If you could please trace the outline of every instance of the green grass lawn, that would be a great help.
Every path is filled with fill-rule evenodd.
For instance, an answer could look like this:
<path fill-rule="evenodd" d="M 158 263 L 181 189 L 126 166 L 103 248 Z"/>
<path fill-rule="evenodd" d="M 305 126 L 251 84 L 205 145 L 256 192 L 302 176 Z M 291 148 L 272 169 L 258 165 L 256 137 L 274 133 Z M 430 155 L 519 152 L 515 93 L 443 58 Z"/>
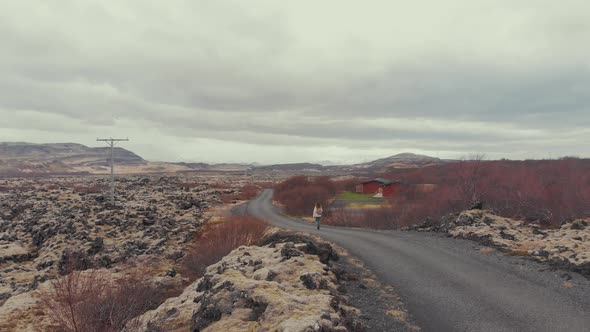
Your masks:
<path fill-rule="evenodd" d="M 373 199 L 373 195 L 369 194 L 362 194 L 350 192 L 345 192 L 338 195 L 337 199 L 346 200 L 368 200 Z"/>

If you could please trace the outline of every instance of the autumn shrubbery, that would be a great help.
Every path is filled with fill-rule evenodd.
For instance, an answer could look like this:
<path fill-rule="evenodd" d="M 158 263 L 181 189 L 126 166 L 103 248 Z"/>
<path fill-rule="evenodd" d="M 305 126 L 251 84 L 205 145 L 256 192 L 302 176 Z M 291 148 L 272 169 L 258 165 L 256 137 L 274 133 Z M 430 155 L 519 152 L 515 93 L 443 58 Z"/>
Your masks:
<path fill-rule="evenodd" d="M 325 216 L 323 223 L 330 225 L 348 227 L 354 227 L 378 229 L 390 229 L 395 228 L 396 220 L 390 208 L 386 207 L 381 207 L 361 209 L 353 209 L 341 207 L 329 211 Z"/>
<path fill-rule="evenodd" d="M 331 209 L 324 220 L 326 224 L 338 226 L 371 228 L 374 229 L 396 229 L 414 224 L 427 218 L 439 218 L 456 210 L 457 206 L 456 201 L 445 188 L 441 188 L 428 192 L 418 192 L 411 186 L 405 186 L 400 192 L 398 196 L 390 200 L 389 204 L 379 207 L 364 208 L 358 209 L 342 208 Z"/>
<path fill-rule="evenodd" d="M 221 198 L 222 202 L 227 204 L 231 203 L 235 203 L 237 201 L 243 201 L 250 200 L 256 197 L 261 189 L 260 185 L 252 184 L 246 184 L 240 188 L 238 192 L 232 193 L 222 193 Z"/>
<path fill-rule="evenodd" d="M 483 203 L 483 207 L 501 216 L 527 222 L 538 223 L 546 227 L 557 227 L 563 223 L 590 215 L 590 160 L 567 158 L 559 160 L 545 160 L 511 161 L 507 160 L 491 161 L 476 159 L 417 169 L 397 169 L 382 177 L 401 180 L 405 183 L 398 196 L 391 199 L 391 206 L 378 209 L 367 209 L 359 213 L 351 213 L 336 210 L 331 213 L 326 222 L 339 225 L 379 228 L 397 228 L 422 222 L 427 218 L 438 219 L 447 214 L 471 208 L 477 202 Z M 431 184 L 433 190 L 429 191 L 416 190 L 423 184 Z"/>
<path fill-rule="evenodd" d="M 334 180 L 332 181 L 335 187 L 337 192 L 355 192 L 356 190 L 357 185 L 361 182 L 365 180 L 366 179 L 353 178 L 349 178 L 351 179 L 338 180 Z"/>
<path fill-rule="evenodd" d="M 169 295 L 139 275 L 128 275 L 119 280 L 113 281 L 108 273 L 99 270 L 79 271 L 73 270 L 65 276 L 51 282 L 51 289 L 42 293 L 42 302 L 46 313 L 54 325 L 55 331 L 72 332 L 114 332 L 123 330 L 134 331 L 138 323 L 137 317 L 145 312 L 157 308 Z"/>
<path fill-rule="evenodd" d="M 439 190 L 444 189 L 448 194 L 449 200 L 457 210 L 469 209 L 475 202 L 482 202 L 485 208 L 491 210 L 501 216 L 529 222 L 537 222 L 545 226 L 558 226 L 565 222 L 587 216 L 590 212 L 590 160 L 568 158 L 560 160 L 510 161 L 467 161 L 447 165 L 436 170 L 426 168 L 422 170 L 422 177 L 432 177 L 429 173 L 438 173 L 438 179 L 434 178 L 431 183 L 437 183 Z"/>
<path fill-rule="evenodd" d="M 589 160 L 565 159 L 550 162 L 522 163 L 490 162 L 484 171 L 485 175 L 479 181 L 479 199 L 498 214 L 507 217 L 533 222 L 538 221 L 542 224 L 549 226 L 558 226 L 565 222 L 590 215 L 590 164 Z"/>
<path fill-rule="evenodd" d="M 311 215 L 314 205 L 318 202 L 326 207 L 329 200 L 333 198 L 336 194 L 337 190 L 336 186 L 333 181 L 326 177 L 309 178 L 305 176 L 294 176 L 276 185 L 274 189 L 274 200 L 283 205 L 287 213 L 293 215 Z"/>
<path fill-rule="evenodd" d="M 258 194 L 261 188 L 256 185 L 252 184 L 248 184 L 243 186 L 240 190 L 238 197 L 238 199 L 243 200 L 250 200 L 255 198 Z"/>
<path fill-rule="evenodd" d="M 194 278 L 202 276 L 208 266 L 215 263 L 236 248 L 243 245 L 257 245 L 264 235 L 268 227 L 267 223 L 254 217 L 248 216 L 233 216 L 225 219 L 220 223 L 206 225 L 200 233 L 194 237 L 182 262 L 182 269 L 185 275 Z"/>

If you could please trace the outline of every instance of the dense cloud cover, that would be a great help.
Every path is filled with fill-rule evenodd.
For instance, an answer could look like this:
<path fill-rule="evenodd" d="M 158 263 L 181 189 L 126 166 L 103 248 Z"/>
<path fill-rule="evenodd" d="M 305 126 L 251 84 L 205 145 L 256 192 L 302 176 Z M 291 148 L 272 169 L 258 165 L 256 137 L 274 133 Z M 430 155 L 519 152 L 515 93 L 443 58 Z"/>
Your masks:
<path fill-rule="evenodd" d="M 581 0 L 556 1 L 542 0 L 502 1 L 495 0 L 409 1 L 276 1 L 272 0 L 144 1 L 44 1 L 12 0 L 0 2 L 0 118 L 0 141 L 73 142 L 95 145 L 96 136 L 128 136 L 133 140 L 124 145 L 150 160 L 295 162 L 328 160 L 348 162 L 364 160 L 408 151 L 455 158 L 479 151 L 493 158 L 540 158 L 567 155 L 590 156 L 590 2 Z"/>

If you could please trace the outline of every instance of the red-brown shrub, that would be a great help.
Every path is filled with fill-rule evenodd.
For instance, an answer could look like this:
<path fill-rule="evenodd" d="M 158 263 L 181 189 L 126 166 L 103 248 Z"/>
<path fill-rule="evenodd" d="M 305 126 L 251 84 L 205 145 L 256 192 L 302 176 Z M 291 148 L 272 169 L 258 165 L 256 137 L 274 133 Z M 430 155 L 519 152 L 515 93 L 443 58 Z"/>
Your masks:
<path fill-rule="evenodd" d="M 484 208 L 490 209 L 502 216 L 533 222 L 538 222 L 544 225 L 556 227 L 565 222 L 578 218 L 588 216 L 590 212 L 590 160 L 584 159 L 566 158 L 561 160 L 493 161 L 473 160 L 408 170 L 393 170 L 384 177 L 403 180 L 410 184 L 430 183 L 438 185 L 438 188 L 446 188 L 451 204 L 452 210 L 458 211 L 469 208 L 476 201 L 484 202 Z M 442 203 L 431 203 L 436 197 L 415 199 L 413 203 L 427 210 Z"/>
<path fill-rule="evenodd" d="M 360 227 L 378 229 L 396 229 L 415 224 L 428 218 L 439 218 L 455 210 L 456 205 L 452 190 L 445 187 L 438 187 L 434 190 L 429 192 L 420 191 L 411 186 L 406 186 L 400 195 L 390 201 L 390 205 L 377 208 L 353 209 L 341 208 L 330 211 L 325 219 L 326 224 L 351 227 Z"/>
<path fill-rule="evenodd" d="M 221 198 L 222 203 L 226 204 L 230 204 L 235 202 L 237 200 L 236 195 L 237 194 L 230 193 L 232 194 L 226 193 L 222 193 L 220 198 Z"/>
<path fill-rule="evenodd" d="M 384 207 L 360 209 L 353 209 L 341 208 L 331 211 L 325 219 L 325 223 L 329 225 L 352 227 L 357 227 L 377 229 L 392 229 L 396 228 L 397 218 L 392 212 L 390 207 L 384 206 Z"/>
<path fill-rule="evenodd" d="M 216 224 L 208 224 L 192 241 L 185 257 L 182 261 L 182 268 L 185 273 L 191 277 L 195 278 L 203 275 L 207 267 L 215 263 L 236 248 L 243 245 L 255 245 L 259 243 L 266 231 L 268 227 L 267 223 L 254 217 L 248 216 L 226 218 L 222 223 Z"/>
<path fill-rule="evenodd" d="M 346 227 L 368 227 L 366 220 L 365 210 L 359 209 L 351 209 L 342 207 L 332 209 L 327 213 L 325 213 L 325 216 L 321 222 L 330 225 Z"/>
<path fill-rule="evenodd" d="M 160 290 L 151 283 L 143 279 L 138 275 L 129 275 L 118 281 L 113 281 L 108 274 L 94 270 L 83 272 L 74 270 L 67 275 L 52 281 L 52 290 L 42 293 L 42 302 L 50 319 L 56 326 L 58 331 L 75 332 L 111 332 L 120 331 L 126 327 L 131 331 L 138 324 L 136 317 L 149 310 L 156 308 L 162 303 L 166 296 L 165 292 Z"/>
<path fill-rule="evenodd" d="M 356 190 L 356 186 L 360 183 L 367 179 L 352 178 L 352 179 L 333 181 L 335 187 L 337 192 L 355 192 Z"/>
<path fill-rule="evenodd" d="M 243 186 L 240 190 L 240 192 L 238 198 L 241 200 L 250 200 L 254 198 L 258 195 L 260 188 L 255 185 L 248 184 Z"/>
<path fill-rule="evenodd" d="M 229 203 L 233 203 L 237 201 L 243 201 L 250 200 L 254 198 L 258 195 L 260 188 L 255 185 L 248 184 L 242 187 L 238 192 L 232 193 L 225 193 L 221 194 L 221 198 L 222 202 L 227 204 Z"/>
<path fill-rule="evenodd" d="M 337 192 L 335 184 L 329 178 L 325 177 L 310 178 L 303 176 L 297 176 L 288 179 L 283 182 L 276 185 L 274 192 L 274 199 L 283 205 L 287 213 L 293 215 L 308 215 L 312 213 L 314 205 L 318 202 L 326 207 L 329 200 L 333 198 Z"/>

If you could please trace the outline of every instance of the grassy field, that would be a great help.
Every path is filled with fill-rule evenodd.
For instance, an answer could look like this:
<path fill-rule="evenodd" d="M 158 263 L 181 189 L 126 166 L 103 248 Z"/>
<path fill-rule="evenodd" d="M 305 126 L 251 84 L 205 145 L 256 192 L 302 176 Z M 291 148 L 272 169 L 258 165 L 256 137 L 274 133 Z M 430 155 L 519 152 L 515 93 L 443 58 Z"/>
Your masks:
<path fill-rule="evenodd" d="M 373 195 L 369 194 L 362 194 L 350 192 L 345 192 L 338 195 L 337 199 L 346 200 L 368 200 L 373 199 Z"/>
<path fill-rule="evenodd" d="M 385 207 L 390 205 L 385 201 L 377 201 L 377 200 L 373 202 L 367 202 L 365 201 L 348 203 L 345 208 L 354 209 L 372 209 Z"/>

